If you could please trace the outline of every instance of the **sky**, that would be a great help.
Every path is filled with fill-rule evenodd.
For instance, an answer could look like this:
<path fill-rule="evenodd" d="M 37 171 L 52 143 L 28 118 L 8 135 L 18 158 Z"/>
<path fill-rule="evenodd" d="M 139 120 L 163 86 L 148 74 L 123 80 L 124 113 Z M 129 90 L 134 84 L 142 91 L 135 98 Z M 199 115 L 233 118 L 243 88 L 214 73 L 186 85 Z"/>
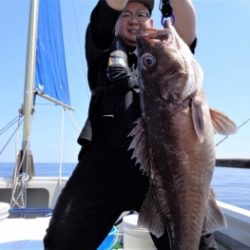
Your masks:
<path fill-rule="evenodd" d="M 198 43 L 195 55 L 204 72 L 204 89 L 211 107 L 218 109 L 228 115 L 239 126 L 250 118 L 250 34 L 249 30 L 250 24 L 250 0 L 193 0 L 197 16 L 197 31 Z M 31 129 L 31 149 L 35 162 L 77 162 L 77 156 L 80 148 L 76 141 L 87 116 L 90 94 L 87 81 L 87 72 L 84 48 L 85 31 L 91 11 L 98 0 L 61 0 L 64 39 L 66 62 L 71 101 L 74 112 L 63 112 L 62 108 L 46 101 L 38 96 Z M 0 0 L 0 30 L 1 34 L 0 43 L 0 130 L 18 115 L 18 110 L 23 103 L 27 39 L 29 8 L 29 0 Z M 238 130 L 236 134 L 230 136 L 216 147 L 216 154 L 218 158 L 250 158 L 250 121 Z M 21 148 L 22 138 L 22 129 L 13 137 L 4 150 L 3 149 L 17 126 L 17 124 L 0 136 L 0 162 L 14 162 L 16 155 Z M 161 14 L 158 8 L 160 0 L 156 0 L 153 16 L 156 28 L 161 28 L 160 20 Z M 216 135 L 214 140 L 218 142 L 225 137 Z M 64 131 L 62 140 L 62 130 Z"/>

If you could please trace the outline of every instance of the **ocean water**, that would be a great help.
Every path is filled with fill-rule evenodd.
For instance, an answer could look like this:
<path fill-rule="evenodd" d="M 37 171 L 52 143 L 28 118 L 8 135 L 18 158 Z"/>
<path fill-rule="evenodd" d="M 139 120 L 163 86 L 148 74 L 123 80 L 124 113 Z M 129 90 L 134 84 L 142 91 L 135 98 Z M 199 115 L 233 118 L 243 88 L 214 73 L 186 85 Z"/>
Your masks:
<path fill-rule="evenodd" d="M 221 167 L 216 167 L 214 173 L 212 181 L 212 186 L 216 194 L 217 200 L 218 200 L 250 210 L 250 169 L 235 168 Z"/>
<path fill-rule="evenodd" d="M 246 209 L 250 210 L 250 169 L 234 168 L 220 167 L 216 167 L 214 173 L 212 181 L 212 186 L 216 194 L 218 200 Z M 59 169 L 60 167 L 58 163 L 36 163 L 35 168 L 36 170 L 35 175 L 44 177 L 49 176 L 59 176 Z M 0 163 L 0 177 L 11 177 L 13 173 L 15 164 L 13 163 Z M 61 174 L 63 176 L 70 176 L 76 165 L 75 163 L 62 163 Z"/>

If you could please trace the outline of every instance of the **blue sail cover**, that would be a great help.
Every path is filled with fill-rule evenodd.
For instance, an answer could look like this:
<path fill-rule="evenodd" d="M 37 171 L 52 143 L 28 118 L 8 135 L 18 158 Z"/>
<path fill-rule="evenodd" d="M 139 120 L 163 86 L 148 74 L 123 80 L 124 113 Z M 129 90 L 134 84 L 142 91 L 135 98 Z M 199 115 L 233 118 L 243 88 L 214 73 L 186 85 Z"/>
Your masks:
<path fill-rule="evenodd" d="M 60 6 L 60 0 L 40 0 L 39 6 L 38 29 L 37 37 L 36 60 L 35 85 L 35 90 L 51 97 L 66 105 L 70 105 L 70 100 L 66 67 L 64 48 L 62 25 Z"/>

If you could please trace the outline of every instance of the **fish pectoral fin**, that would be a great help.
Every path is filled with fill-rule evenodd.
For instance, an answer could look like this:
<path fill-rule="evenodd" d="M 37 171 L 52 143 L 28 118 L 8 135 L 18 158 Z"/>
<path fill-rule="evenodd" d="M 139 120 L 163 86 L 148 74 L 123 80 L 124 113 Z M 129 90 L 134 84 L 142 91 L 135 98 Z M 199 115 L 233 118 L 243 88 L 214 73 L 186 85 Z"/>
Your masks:
<path fill-rule="evenodd" d="M 148 152 L 147 147 L 148 149 L 146 142 L 144 121 L 143 118 L 139 118 L 136 123 L 136 125 L 129 134 L 128 136 L 132 136 L 133 138 L 129 147 L 128 150 L 133 150 L 132 159 L 136 158 L 136 164 L 139 163 L 140 165 L 140 169 L 147 174 L 148 174 L 149 170 L 149 159 Z"/>
<path fill-rule="evenodd" d="M 223 135 L 229 135 L 235 133 L 237 130 L 237 125 L 227 116 L 221 112 L 214 109 L 210 108 L 210 114 L 214 128 L 215 132 L 216 132 Z"/>
<path fill-rule="evenodd" d="M 202 106 L 200 102 L 197 102 L 193 99 L 191 103 L 192 117 L 194 128 L 197 136 L 200 142 L 202 143 L 204 139 L 204 120 L 203 115 Z"/>
<path fill-rule="evenodd" d="M 207 211 L 206 218 L 205 216 L 203 227 L 203 234 L 214 232 L 214 231 L 219 230 L 226 227 L 227 225 L 226 220 L 224 216 L 221 211 L 216 202 L 215 196 L 211 188 L 210 190 L 210 194 Z"/>
<path fill-rule="evenodd" d="M 144 227 L 148 229 L 150 233 L 154 234 L 157 238 L 163 235 L 165 231 L 164 222 L 163 224 L 162 219 L 160 213 L 153 195 L 152 188 L 150 188 L 148 192 L 140 210 L 138 224 L 138 226 Z"/>
<path fill-rule="evenodd" d="M 198 74 L 197 73 L 195 69 L 196 67 L 196 63 L 194 67 L 194 61 L 191 62 L 192 67 L 189 67 L 189 71 L 188 78 L 186 82 L 185 87 L 183 90 L 182 94 L 182 98 L 185 99 L 189 96 L 196 92 L 197 90 L 197 79 L 196 79 Z"/>

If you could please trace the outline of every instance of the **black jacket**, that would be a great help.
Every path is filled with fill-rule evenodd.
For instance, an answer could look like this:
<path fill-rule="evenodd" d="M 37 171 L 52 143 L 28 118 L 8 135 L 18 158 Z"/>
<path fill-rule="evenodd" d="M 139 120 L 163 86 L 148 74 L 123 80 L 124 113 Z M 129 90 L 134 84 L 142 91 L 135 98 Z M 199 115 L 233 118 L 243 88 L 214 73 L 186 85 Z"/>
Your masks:
<path fill-rule="evenodd" d="M 128 87 L 128 78 L 112 82 L 107 76 L 107 68 L 110 55 L 114 50 L 115 32 L 115 24 L 121 12 L 114 10 L 107 5 L 105 0 L 100 0 L 92 12 L 86 35 L 86 42 L 85 46 L 88 69 L 88 79 L 89 85 L 92 95 L 89 108 L 88 120 L 83 129 L 78 139 L 78 143 L 82 145 L 87 141 L 91 141 L 95 145 L 109 147 L 124 148 L 128 148 L 130 140 L 127 136 L 133 127 L 135 122 L 140 115 L 140 105 L 139 94 L 134 88 Z M 130 52 L 131 48 L 123 47 L 128 56 L 128 62 L 133 56 Z M 194 51 L 196 39 L 190 49 Z"/>

